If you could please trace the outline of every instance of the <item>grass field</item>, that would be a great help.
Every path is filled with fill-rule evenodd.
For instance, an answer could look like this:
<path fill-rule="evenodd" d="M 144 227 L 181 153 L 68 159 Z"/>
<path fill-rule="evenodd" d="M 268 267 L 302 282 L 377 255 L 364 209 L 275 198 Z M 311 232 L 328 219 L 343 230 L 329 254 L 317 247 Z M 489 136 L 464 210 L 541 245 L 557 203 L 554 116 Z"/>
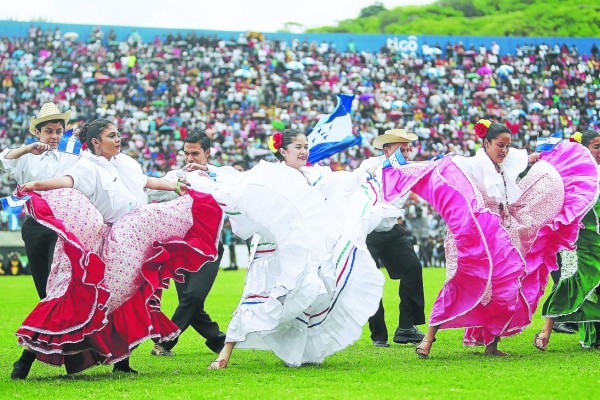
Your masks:
<path fill-rule="evenodd" d="M 27 381 L 12 382 L 9 377 L 13 363 L 21 351 L 13 334 L 26 315 L 36 303 L 36 295 L 31 277 L 0 278 L 0 399 L 228 399 L 307 398 L 330 399 L 421 399 L 438 398 L 461 399 L 503 399 L 591 398 L 600 388 L 600 352 L 580 349 L 577 335 L 554 334 L 546 354 L 539 351 L 531 345 L 533 334 L 543 323 L 537 315 L 532 326 L 523 334 L 502 340 L 500 348 L 511 353 L 511 357 L 504 359 L 484 357 L 481 348 L 469 348 L 461 346 L 462 330 L 440 331 L 429 360 L 419 360 L 414 352 L 414 346 L 392 344 L 392 348 L 373 348 L 365 326 L 362 338 L 354 345 L 326 359 L 322 365 L 287 369 L 279 359 L 269 352 L 242 350 L 235 352 L 228 368 L 220 371 L 208 371 L 206 367 L 214 356 L 204 345 L 200 337 L 191 329 L 185 332 L 176 348 L 177 357 L 150 357 L 151 342 L 146 342 L 134 351 L 131 363 L 140 373 L 137 377 L 111 373 L 111 367 L 101 366 L 68 378 L 62 369 L 35 363 Z M 236 272 L 221 272 L 208 300 L 207 310 L 224 328 L 240 295 L 245 271 L 240 270 Z M 444 269 L 424 269 L 426 305 L 429 309 L 444 279 Z M 397 281 L 387 281 L 384 298 L 388 312 L 386 317 L 391 335 L 397 324 Z M 173 287 L 164 294 L 163 308 L 169 316 L 177 303 Z"/>

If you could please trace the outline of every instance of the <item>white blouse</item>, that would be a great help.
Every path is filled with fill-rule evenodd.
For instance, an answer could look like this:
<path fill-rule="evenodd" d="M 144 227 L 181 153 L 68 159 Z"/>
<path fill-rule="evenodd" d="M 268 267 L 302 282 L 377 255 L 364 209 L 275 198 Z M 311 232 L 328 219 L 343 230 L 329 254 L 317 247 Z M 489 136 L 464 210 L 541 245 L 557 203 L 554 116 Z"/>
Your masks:
<path fill-rule="evenodd" d="M 80 158 L 78 155 L 50 150 L 38 155 L 28 153 L 16 159 L 7 159 L 6 156 L 12 149 L 6 149 L 0 153 L 0 165 L 6 172 L 10 176 L 19 184 L 22 184 L 36 180 L 43 180 L 56 177 L 64 176 L 66 170 L 75 164 Z"/>
<path fill-rule="evenodd" d="M 508 199 L 508 204 L 512 204 L 518 200 L 522 193 L 517 183 L 518 175 L 526 169 L 528 164 L 528 155 L 526 150 L 511 148 L 504 160 L 499 166 L 504 175 L 504 180 L 501 173 L 497 171 L 492 161 L 481 147 L 473 157 L 454 156 L 453 160 L 460 169 L 466 174 L 475 180 L 481 186 L 485 189 L 488 197 L 492 197 L 499 203 L 505 203 Z"/>
<path fill-rule="evenodd" d="M 79 161 L 65 172 L 65 175 L 73 177 L 74 183 L 74 188 L 82 192 L 100 212 L 107 223 L 113 223 L 129 212 L 142 205 L 147 203 L 147 197 L 144 189 L 147 184 L 148 177 L 143 172 L 141 165 L 130 157 L 124 154 L 119 154 L 108 161 L 105 157 L 93 155 L 90 151 L 84 151 Z"/>

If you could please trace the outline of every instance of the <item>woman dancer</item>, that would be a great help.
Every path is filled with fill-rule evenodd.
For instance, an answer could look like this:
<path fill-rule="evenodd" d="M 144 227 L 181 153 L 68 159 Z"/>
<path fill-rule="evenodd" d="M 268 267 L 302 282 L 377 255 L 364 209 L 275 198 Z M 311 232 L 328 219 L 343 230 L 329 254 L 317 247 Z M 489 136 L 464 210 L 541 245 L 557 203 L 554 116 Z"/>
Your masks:
<path fill-rule="evenodd" d="M 49 280 L 47 297 L 31 312 L 17 332 L 20 344 L 26 347 L 22 357 L 14 364 L 12 379 L 25 379 L 35 358 L 54 365 L 64 364 L 68 373 L 74 373 L 99 363 L 115 364 L 114 371 L 135 373 L 128 360 L 131 349 L 147 339 L 169 340 L 177 336 L 178 328 L 160 310 L 160 294 L 169 278 L 181 278 L 176 269 L 201 265 L 216 258 L 222 212 L 211 196 L 192 192 L 171 202 L 147 205 L 144 189 L 174 190 L 183 195 L 187 189 L 180 184 L 145 176 L 139 164 L 127 155 L 120 153 L 120 136 L 115 125 L 107 120 L 97 120 L 83 127 L 79 135 L 89 150 L 73 167 L 65 171 L 65 176 L 25 184 L 19 191 L 33 195 L 27 208 L 34 219 L 57 232 L 59 237 Z"/>
<path fill-rule="evenodd" d="M 600 226 L 599 222 L 600 208 L 600 200 L 594 206 L 585 216 L 582 221 L 583 225 L 579 232 L 575 250 L 565 250 L 560 253 L 561 259 L 560 279 L 552 290 L 542 308 L 542 314 L 546 319 L 543 329 L 535 335 L 533 343 L 536 348 L 545 352 L 548 345 L 554 321 L 565 322 L 580 322 L 579 332 L 581 345 L 585 348 L 599 347 L 600 340 L 600 305 L 598 288 L 600 284 L 600 256 L 597 251 L 600 244 Z M 588 149 L 598 164 L 600 164 L 600 134 L 592 129 L 574 134 L 572 140 L 579 143 Z"/>
<path fill-rule="evenodd" d="M 475 126 L 475 132 L 483 141 L 483 147 L 479 149 L 474 157 L 447 156 L 438 162 L 430 165 L 411 165 L 387 170 L 384 176 L 386 198 L 390 199 L 411 190 L 430 202 L 448 224 L 448 233 L 445 243 L 447 262 L 447 279 L 433 307 L 428 331 L 424 339 L 416 348 L 416 353 L 423 358 L 427 358 L 439 328 L 466 328 L 464 339 L 465 345 L 485 345 L 485 355 L 502 356 L 509 355 L 497 349 L 499 337 L 517 334 L 528 325 L 546 285 L 550 270 L 557 269 L 555 253 L 569 247 L 576 237 L 579 222 L 595 201 L 598 175 L 595 164 L 587 151 L 578 145 L 566 143 L 558 146 L 551 152 L 528 155 L 525 151 L 510 148 L 511 138 L 509 129 L 503 124 L 480 120 Z M 523 179 L 518 180 L 518 175 L 532 162 L 536 162 Z"/>
<path fill-rule="evenodd" d="M 234 233 L 244 239 L 254 235 L 251 259 L 241 300 L 228 327 L 225 347 L 208 369 L 221 369 L 227 366 L 234 347 L 271 350 L 289 366 L 319 363 L 326 357 L 348 346 L 360 337 L 363 326 L 376 311 L 382 294 L 383 276 L 377 269 L 365 245 L 366 234 L 373 227 L 369 218 L 376 199 L 374 190 L 366 181 L 369 173 L 331 172 L 330 168 L 306 167 L 309 152 L 307 138 L 297 130 L 289 129 L 271 136 L 269 146 L 281 163 L 262 162 L 247 172 L 218 175 L 215 182 L 197 175 L 187 178 L 192 187 L 212 193 L 230 217 Z"/>

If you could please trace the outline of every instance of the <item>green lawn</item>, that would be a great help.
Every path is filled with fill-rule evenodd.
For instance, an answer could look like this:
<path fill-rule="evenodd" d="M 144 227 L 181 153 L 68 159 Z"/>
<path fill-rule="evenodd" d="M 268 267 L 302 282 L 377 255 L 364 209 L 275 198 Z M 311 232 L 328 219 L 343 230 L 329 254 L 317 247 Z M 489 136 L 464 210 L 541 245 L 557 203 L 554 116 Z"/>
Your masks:
<path fill-rule="evenodd" d="M 12 382 L 9 377 L 13 362 L 21 352 L 13 333 L 37 301 L 31 277 L 0 278 L 0 399 L 185 399 L 344 398 L 402 399 L 419 398 L 493 399 L 498 398 L 589 398 L 597 392 L 600 384 L 598 371 L 600 352 L 580 349 L 577 335 L 554 334 L 546 354 L 532 347 L 532 337 L 543 321 L 537 316 L 532 327 L 522 334 L 502 341 L 500 348 L 511 353 L 511 357 L 504 359 L 484 357 L 480 348 L 466 348 L 461 345 L 462 330 L 440 331 L 429 360 L 419 360 L 414 352 L 414 346 L 393 344 L 391 348 L 373 348 L 366 327 L 362 338 L 354 345 L 326 359 L 323 365 L 289 369 L 276 357 L 268 352 L 242 350 L 235 352 L 228 368 L 219 372 L 205 369 L 214 356 L 204 345 L 200 337 L 191 329 L 185 332 L 176 348 L 177 356 L 173 358 L 150 357 L 151 342 L 144 343 L 134 353 L 131 364 L 141 373 L 137 376 L 114 375 L 108 366 L 97 367 L 72 377 L 65 376 L 64 370 L 36 363 L 26 381 Z M 207 304 L 207 310 L 224 328 L 241 292 L 245 271 L 220 273 Z M 444 269 L 424 269 L 424 275 L 427 309 L 431 305 L 444 279 Z M 397 323 L 397 281 L 387 281 L 385 293 L 388 327 L 392 335 Z M 174 287 L 164 294 L 164 309 L 169 316 L 176 305 Z"/>

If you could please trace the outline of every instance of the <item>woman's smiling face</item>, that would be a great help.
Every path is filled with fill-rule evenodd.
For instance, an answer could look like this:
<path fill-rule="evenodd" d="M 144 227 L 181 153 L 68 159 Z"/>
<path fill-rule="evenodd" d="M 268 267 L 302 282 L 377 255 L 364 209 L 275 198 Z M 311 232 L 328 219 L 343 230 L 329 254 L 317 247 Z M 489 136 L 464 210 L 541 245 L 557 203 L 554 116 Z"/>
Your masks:
<path fill-rule="evenodd" d="M 302 134 L 298 134 L 291 143 L 287 145 L 285 149 L 281 149 L 279 150 L 281 154 L 284 158 L 284 162 L 290 167 L 298 169 L 306 165 L 308 159 L 309 153 L 308 142 L 306 136 Z"/>

